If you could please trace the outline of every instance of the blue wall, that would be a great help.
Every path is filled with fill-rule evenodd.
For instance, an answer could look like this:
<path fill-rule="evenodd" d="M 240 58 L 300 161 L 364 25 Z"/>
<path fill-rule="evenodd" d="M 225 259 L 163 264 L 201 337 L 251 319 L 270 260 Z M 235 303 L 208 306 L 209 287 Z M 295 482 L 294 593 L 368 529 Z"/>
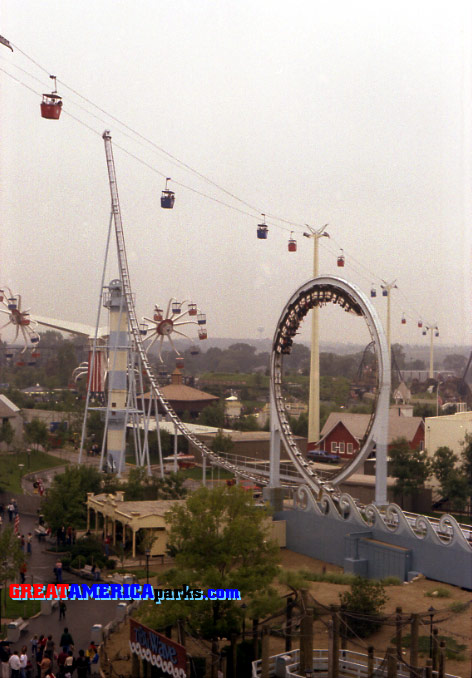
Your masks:
<path fill-rule="evenodd" d="M 402 576 L 405 581 L 414 572 L 419 572 L 431 579 L 451 584 L 472 590 L 472 549 L 466 544 L 455 538 L 450 544 L 437 543 L 437 538 L 431 532 L 420 538 L 409 529 L 401 529 L 396 532 L 387 529 L 384 524 L 365 525 L 365 529 L 358 521 L 342 519 L 336 511 L 326 515 L 310 509 L 295 508 L 275 513 L 274 519 L 286 521 L 287 548 L 300 553 L 343 567 L 345 571 L 354 572 L 375 578 L 392 575 Z"/>

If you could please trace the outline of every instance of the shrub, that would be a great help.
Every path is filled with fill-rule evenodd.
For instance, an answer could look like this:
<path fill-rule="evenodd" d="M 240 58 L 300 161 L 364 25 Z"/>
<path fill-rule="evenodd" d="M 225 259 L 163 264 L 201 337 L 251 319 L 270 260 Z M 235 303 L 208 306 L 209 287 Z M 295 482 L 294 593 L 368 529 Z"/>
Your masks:
<path fill-rule="evenodd" d="M 381 626 L 380 617 L 381 610 L 387 599 L 382 583 L 372 580 L 365 579 L 361 577 L 356 577 L 351 585 L 351 590 L 339 595 L 341 604 L 347 624 L 346 632 L 349 637 L 357 636 L 362 637 L 367 637 Z"/>
<path fill-rule="evenodd" d="M 452 603 L 451 603 L 449 607 L 450 610 L 455 613 L 460 613 L 464 611 L 469 607 L 469 602 L 456 601 Z"/>
<path fill-rule="evenodd" d="M 440 587 L 437 588 L 432 591 L 430 591 L 425 593 L 425 596 L 429 597 L 442 598 L 447 598 L 451 597 L 451 592 L 447 589 Z"/>

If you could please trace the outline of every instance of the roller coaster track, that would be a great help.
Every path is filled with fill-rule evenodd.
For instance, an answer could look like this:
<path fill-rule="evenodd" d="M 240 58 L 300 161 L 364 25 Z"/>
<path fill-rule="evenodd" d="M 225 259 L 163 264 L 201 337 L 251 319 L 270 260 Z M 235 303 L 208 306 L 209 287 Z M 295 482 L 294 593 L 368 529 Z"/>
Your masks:
<path fill-rule="evenodd" d="M 196 437 L 179 418 L 169 402 L 163 394 L 155 377 L 142 342 L 139 324 L 135 308 L 134 297 L 131 286 L 125 243 L 112 146 L 110 133 L 106 130 L 103 135 L 107 163 L 113 215 L 115 229 L 120 275 L 128 314 L 130 331 L 132 335 L 135 348 L 150 383 L 152 396 L 156 398 L 163 408 L 168 418 L 193 446 L 213 463 L 237 475 L 261 484 L 268 484 L 268 478 L 242 469 L 217 454 Z"/>

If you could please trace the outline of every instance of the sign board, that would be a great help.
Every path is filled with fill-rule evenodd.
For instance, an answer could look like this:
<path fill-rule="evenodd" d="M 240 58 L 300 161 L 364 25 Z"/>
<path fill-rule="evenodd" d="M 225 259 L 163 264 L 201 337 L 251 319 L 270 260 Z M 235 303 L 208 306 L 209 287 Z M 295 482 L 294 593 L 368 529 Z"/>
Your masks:
<path fill-rule="evenodd" d="M 186 678 L 187 653 L 183 646 L 171 640 L 164 635 L 145 626 L 133 619 L 130 619 L 130 648 L 132 653 L 137 655 L 141 659 L 145 660 L 157 667 L 166 674 L 175 678 Z"/>

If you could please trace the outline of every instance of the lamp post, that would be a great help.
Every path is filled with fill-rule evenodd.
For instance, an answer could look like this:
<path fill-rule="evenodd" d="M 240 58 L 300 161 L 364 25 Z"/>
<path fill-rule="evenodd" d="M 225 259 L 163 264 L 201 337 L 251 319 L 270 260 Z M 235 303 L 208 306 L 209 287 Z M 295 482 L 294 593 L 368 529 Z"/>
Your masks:
<path fill-rule="evenodd" d="M 147 548 L 145 552 L 146 560 L 146 583 L 149 584 L 149 564 L 150 550 L 148 549 Z"/>
<path fill-rule="evenodd" d="M 428 609 L 428 611 L 430 618 L 430 642 L 429 653 L 429 657 L 432 658 L 433 632 L 433 618 L 436 611 L 434 607 L 430 606 Z"/>
<path fill-rule="evenodd" d="M 25 465 L 23 463 L 19 463 L 21 464 L 18 464 L 20 475 L 20 492 L 21 490 L 21 483 L 22 479 L 23 471 Z"/>
<path fill-rule="evenodd" d="M 320 373 L 319 350 L 319 310 L 317 306 L 312 307 L 311 346 L 310 372 L 309 385 L 309 402 L 308 425 L 308 444 L 307 449 L 314 449 L 320 437 Z M 302 234 L 308 238 L 312 238 L 314 242 L 313 276 L 317 278 L 319 271 L 319 239 L 322 237 L 329 237 L 329 235 L 325 230 L 328 224 L 317 230 L 307 226 L 310 232 Z"/>

